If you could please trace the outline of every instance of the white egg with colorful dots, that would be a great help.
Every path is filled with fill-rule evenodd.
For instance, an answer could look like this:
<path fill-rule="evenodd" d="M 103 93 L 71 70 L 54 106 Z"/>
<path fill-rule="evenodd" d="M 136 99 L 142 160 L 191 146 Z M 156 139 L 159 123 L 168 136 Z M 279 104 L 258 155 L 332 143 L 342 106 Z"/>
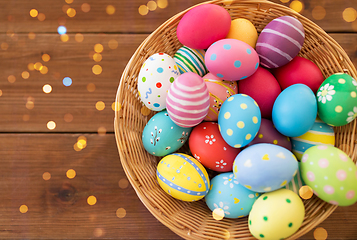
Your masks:
<path fill-rule="evenodd" d="M 148 109 L 155 111 L 160 111 L 166 108 L 166 100 L 167 92 L 171 85 L 174 81 L 180 74 L 178 67 L 175 61 L 172 57 L 165 53 L 155 53 L 146 60 L 142 66 L 139 73 L 138 78 L 138 92 L 140 97 L 142 101 Z"/>
<path fill-rule="evenodd" d="M 211 186 L 210 190 L 206 196 L 205 199 L 207 205 L 214 215 L 217 211 L 219 216 L 222 212 L 223 217 L 230 218 L 239 218 L 247 216 L 250 212 L 255 200 L 259 197 L 259 193 L 254 192 L 246 188 L 240 184 L 234 177 L 233 172 L 225 172 L 227 173 L 222 173 L 212 178 L 211 182 Z"/>
<path fill-rule="evenodd" d="M 259 130 L 261 121 L 261 113 L 257 103 L 254 99 L 247 95 L 243 94 L 235 94 L 223 102 L 218 117 L 218 121 L 220 132 L 224 140 L 231 146 L 236 148 L 240 148 L 245 146 L 251 142 L 254 138 Z"/>
<path fill-rule="evenodd" d="M 192 128 L 187 128 L 176 125 L 171 119 L 165 109 L 152 117 L 148 122 L 144 128 L 142 135 L 142 141 L 145 149 L 151 154 L 155 156 L 164 156 L 174 152 L 183 146 L 190 134 Z"/>

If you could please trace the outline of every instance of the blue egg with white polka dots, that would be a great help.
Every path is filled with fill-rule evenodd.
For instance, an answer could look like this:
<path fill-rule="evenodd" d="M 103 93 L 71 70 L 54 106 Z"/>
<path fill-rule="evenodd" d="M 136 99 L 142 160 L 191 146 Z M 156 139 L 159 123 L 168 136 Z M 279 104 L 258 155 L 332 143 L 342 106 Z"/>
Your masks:
<path fill-rule="evenodd" d="M 176 151 L 177 150 L 182 147 L 188 138 L 191 132 L 192 128 L 187 128 L 181 127 L 175 124 L 170 118 L 166 110 L 164 110 L 154 115 L 148 122 L 144 128 L 142 135 L 142 140 L 144 147 L 146 151 L 155 156 L 165 156 Z"/>
<path fill-rule="evenodd" d="M 235 94 L 223 102 L 218 117 L 218 123 L 220 132 L 224 140 L 231 146 L 235 148 L 240 148 L 245 146 L 251 142 L 254 138 L 258 132 L 260 127 L 261 121 L 261 113 L 259 107 L 257 103 L 254 99 L 247 95 L 243 94 Z"/>
<path fill-rule="evenodd" d="M 213 213 L 213 217 L 217 219 L 224 217 L 229 218 L 239 218 L 247 216 L 250 212 L 255 200 L 259 197 L 259 193 L 254 192 L 246 188 L 237 181 L 234 177 L 233 172 L 227 172 L 218 175 L 213 178 L 212 177 L 210 190 L 205 197 L 206 204 Z"/>

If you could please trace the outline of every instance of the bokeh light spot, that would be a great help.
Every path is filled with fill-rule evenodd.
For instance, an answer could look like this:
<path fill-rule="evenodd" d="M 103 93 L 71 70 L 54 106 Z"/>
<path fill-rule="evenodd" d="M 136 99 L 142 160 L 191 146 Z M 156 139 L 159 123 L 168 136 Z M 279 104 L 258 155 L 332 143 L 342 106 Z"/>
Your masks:
<path fill-rule="evenodd" d="M 105 136 L 106 134 L 106 128 L 104 127 L 99 127 L 97 131 L 99 136 Z"/>
<path fill-rule="evenodd" d="M 157 3 L 155 1 L 151 0 L 149 2 L 148 0 L 147 6 L 150 11 L 152 11 L 156 10 L 157 6 Z"/>
<path fill-rule="evenodd" d="M 109 4 L 106 8 L 106 13 L 109 15 L 113 15 L 114 14 L 116 9 L 115 8 L 114 6 L 110 5 Z"/>
<path fill-rule="evenodd" d="M 161 7 L 162 9 L 167 7 L 168 5 L 168 1 L 166 0 L 157 0 L 157 5 L 160 9 Z"/>
<path fill-rule="evenodd" d="M 83 3 L 81 6 L 81 10 L 86 13 L 90 11 L 90 5 L 87 3 Z"/>
<path fill-rule="evenodd" d="M 74 0 L 65 0 L 66 3 L 69 4 L 73 3 Z"/>
<path fill-rule="evenodd" d="M 13 83 L 16 81 L 16 77 L 13 75 L 9 75 L 8 78 L 8 82 Z"/>
<path fill-rule="evenodd" d="M 279 0 L 283 3 L 287 3 L 291 0 Z"/>
<path fill-rule="evenodd" d="M 75 36 L 75 41 L 78 42 L 83 42 L 84 38 L 83 34 L 79 33 L 78 32 Z"/>
<path fill-rule="evenodd" d="M 90 205 L 94 205 L 98 202 L 97 201 L 96 197 L 92 195 L 93 196 L 89 196 L 87 199 L 87 203 Z"/>
<path fill-rule="evenodd" d="M 44 21 L 46 17 L 44 13 L 39 13 L 37 17 L 39 21 Z"/>
<path fill-rule="evenodd" d="M 3 93 L 1 89 L 0 92 L 0 97 L 1 97 Z"/>
<path fill-rule="evenodd" d="M 60 35 L 60 38 L 62 42 L 67 42 L 69 40 L 69 36 L 67 34 L 64 34 Z"/>
<path fill-rule="evenodd" d="M 34 108 L 34 102 L 31 100 L 29 100 L 27 101 L 25 107 L 26 105 L 26 108 L 30 110 Z"/>
<path fill-rule="evenodd" d="M 145 16 L 143 15 L 147 15 L 149 11 L 148 7 L 145 5 L 141 5 L 138 9 L 139 14 Z"/>
<path fill-rule="evenodd" d="M 224 218 L 225 214 L 224 215 L 224 210 L 220 208 L 217 208 L 213 210 L 212 215 L 215 220 L 222 220 Z"/>
<path fill-rule="evenodd" d="M 67 178 L 72 179 L 76 176 L 76 171 L 74 169 L 71 169 L 67 170 L 66 174 Z"/>
<path fill-rule="evenodd" d="M 35 70 L 40 71 L 40 68 L 43 66 L 42 63 L 38 62 L 37 61 L 34 65 L 34 69 L 37 69 Z"/>
<path fill-rule="evenodd" d="M 76 14 L 76 10 L 72 8 L 68 8 L 66 12 L 69 17 L 74 17 Z"/>
<path fill-rule="evenodd" d="M 128 187 L 129 185 L 129 181 L 125 178 L 121 178 L 123 179 L 119 180 L 118 184 L 120 188 L 124 189 Z"/>
<path fill-rule="evenodd" d="M 306 185 L 304 186 L 302 186 L 299 190 L 299 194 L 301 198 L 305 199 L 309 199 L 313 196 L 313 192 L 312 188 Z"/>
<path fill-rule="evenodd" d="M 326 230 L 324 228 L 320 227 L 319 227 L 315 229 L 313 234 L 315 239 L 318 240 L 323 240 L 327 239 L 328 234 Z"/>
<path fill-rule="evenodd" d="M 28 114 L 24 114 L 23 117 L 23 121 L 25 122 L 29 121 L 30 117 L 30 115 Z"/>
<path fill-rule="evenodd" d="M 304 7 L 303 3 L 297 0 L 295 0 L 290 3 L 290 8 L 294 10 L 299 13 L 300 12 L 302 11 Z"/>
<path fill-rule="evenodd" d="M 93 60 L 96 62 L 100 62 L 102 59 L 102 55 L 99 53 L 95 53 L 93 56 Z"/>
<path fill-rule="evenodd" d="M 90 92 L 94 92 L 96 88 L 95 85 L 96 84 L 90 83 L 87 85 L 87 90 Z"/>
<path fill-rule="evenodd" d="M 35 9 L 31 9 L 30 12 L 30 16 L 34 18 L 38 16 L 38 11 Z"/>
<path fill-rule="evenodd" d="M 21 75 L 23 79 L 28 79 L 30 75 L 28 71 L 23 71 Z"/>
<path fill-rule="evenodd" d="M 103 228 L 95 228 L 93 234 L 95 237 L 99 238 L 104 236 L 105 232 Z"/>
<path fill-rule="evenodd" d="M 102 52 L 104 48 L 103 49 L 103 45 L 98 43 L 99 44 L 95 44 L 94 49 L 95 52 L 97 53 L 101 53 Z"/>
<path fill-rule="evenodd" d="M 45 181 L 50 180 L 51 176 L 52 175 L 48 172 L 44 172 L 42 176 Z"/>
<path fill-rule="evenodd" d="M 121 107 L 121 103 L 117 102 L 113 102 L 111 108 L 112 106 L 112 110 L 115 111 L 120 111 L 122 106 Z"/>
<path fill-rule="evenodd" d="M 99 65 L 94 65 L 92 68 L 92 72 L 96 75 L 98 75 L 102 73 L 102 67 Z"/>
<path fill-rule="evenodd" d="M 62 82 L 63 82 L 63 85 L 68 87 L 69 86 L 73 85 L 72 84 L 72 79 L 69 77 L 65 77 Z"/>
<path fill-rule="evenodd" d="M 48 84 L 45 84 L 42 89 L 43 89 L 43 92 L 47 94 L 50 93 L 51 93 L 52 89 L 52 86 Z"/>
<path fill-rule="evenodd" d="M 324 19 L 326 15 L 326 11 L 324 7 L 320 6 L 315 6 L 312 11 L 312 17 L 316 20 L 320 20 Z"/>
<path fill-rule="evenodd" d="M 51 121 L 47 122 L 47 128 L 50 130 L 54 130 L 56 127 L 56 123 L 54 121 Z"/>
<path fill-rule="evenodd" d="M 21 205 L 19 209 L 20 212 L 23 213 L 27 213 L 28 212 L 28 208 L 27 205 Z"/>
<path fill-rule="evenodd" d="M 28 70 L 32 71 L 35 70 L 34 64 L 35 65 L 34 63 L 29 63 L 28 66 Z"/>
<path fill-rule="evenodd" d="M 48 68 L 46 66 L 42 66 L 41 68 L 40 66 L 40 73 L 43 74 L 47 74 L 48 72 Z"/>
<path fill-rule="evenodd" d="M 74 150 L 78 152 L 82 150 L 83 149 L 79 148 L 77 142 L 73 145 Z"/>
<path fill-rule="evenodd" d="M 349 8 L 347 8 L 343 11 L 342 16 L 343 14 L 343 19 L 347 22 L 351 22 L 355 21 L 357 17 L 357 13 L 355 9 L 351 7 Z"/>
<path fill-rule="evenodd" d="M 116 216 L 119 218 L 124 218 L 126 215 L 126 210 L 123 208 L 118 208 L 116 212 Z"/>
<path fill-rule="evenodd" d="M 105 109 L 105 103 L 102 101 L 98 101 L 95 106 L 97 110 L 101 111 Z"/>
<path fill-rule="evenodd" d="M 66 34 L 67 30 L 65 26 L 60 26 L 57 28 L 57 32 L 61 35 Z"/>
<path fill-rule="evenodd" d="M 79 149 L 84 149 L 87 145 L 87 144 L 86 140 L 82 139 L 81 139 L 77 141 L 77 145 Z"/>
<path fill-rule="evenodd" d="M 4 42 L 2 43 L 1 44 L 1 49 L 3 50 L 7 50 L 9 46 L 8 43 Z"/>
<path fill-rule="evenodd" d="M 67 11 L 70 7 L 70 6 L 65 4 L 65 5 L 62 6 L 62 11 L 65 13 L 67 13 Z"/>
<path fill-rule="evenodd" d="M 73 115 L 69 113 L 68 113 L 64 115 L 64 121 L 68 123 L 73 121 Z"/>
<path fill-rule="evenodd" d="M 28 38 L 32 40 L 35 39 L 36 35 L 35 33 L 31 32 L 28 33 Z"/>
<path fill-rule="evenodd" d="M 42 55 L 42 59 L 44 62 L 48 62 L 50 59 L 50 58 L 49 54 L 44 54 Z"/>
<path fill-rule="evenodd" d="M 111 39 L 110 41 L 109 39 L 108 46 L 110 49 L 116 49 L 118 47 L 118 43 L 115 39 Z"/>

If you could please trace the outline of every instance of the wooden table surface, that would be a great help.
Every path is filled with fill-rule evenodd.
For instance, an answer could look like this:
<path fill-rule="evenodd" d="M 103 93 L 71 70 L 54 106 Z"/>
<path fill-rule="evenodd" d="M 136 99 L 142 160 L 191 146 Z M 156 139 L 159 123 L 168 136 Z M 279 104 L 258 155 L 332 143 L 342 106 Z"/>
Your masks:
<path fill-rule="evenodd" d="M 114 135 L 114 101 L 121 74 L 131 55 L 148 34 L 173 15 L 201 1 L 197 0 L 159 0 L 155 1 L 139 0 L 0 0 L 0 157 L 0 193 L 0 239 L 84 239 L 97 238 L 120 239 L 181 239 L 151 215 L 142 203 L 128 182 L 120 162 Z M 318 24 L 344 48 L 356 66 L 357 64 L 357 0 L 305 0 L 295 1 L 273 0 L 278 3 L 298 9 L 300 3 L 304 4 L 300 13 Z M 340 207 L 320 225 L 328 232 L 328 239 L 357 239 L 357 204 L 349 207 Z M 65 26 L 68 32 L 61 37 L 57 31 L 59 26 Z M 314 239 L 313 230 L 300 239 Z"/>

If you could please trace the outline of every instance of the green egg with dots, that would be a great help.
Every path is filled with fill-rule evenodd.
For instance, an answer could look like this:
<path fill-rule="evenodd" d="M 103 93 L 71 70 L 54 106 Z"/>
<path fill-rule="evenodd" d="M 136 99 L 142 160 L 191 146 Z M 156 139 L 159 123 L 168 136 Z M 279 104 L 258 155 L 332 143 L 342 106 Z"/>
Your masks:
<path fill-rule="evenodd" d="M 357 84 L 356 80 L 349 75 L 344 73 L 335 73 L 327 78 L 320 86 L 317 92 L 316 97 L 317 97 L 318 113 L 319 117 L 326 123 L 332 126 L 342 126 L 347 124 L 351 122 L 356 118 L 357 114 Z"/>
<path fill-rule="evenodd" d="M 280 189 L 275 191 L 269 192 L 262 195 L 256 200 L 249 215 L 248 222 L 249 230 L 254 237 L 258 239 L 284 239 L 294 234 L 300 227 L 303 221 L 305 214 L 305 207 L 300 197 L 292 191 L 287 189 Z"/>

